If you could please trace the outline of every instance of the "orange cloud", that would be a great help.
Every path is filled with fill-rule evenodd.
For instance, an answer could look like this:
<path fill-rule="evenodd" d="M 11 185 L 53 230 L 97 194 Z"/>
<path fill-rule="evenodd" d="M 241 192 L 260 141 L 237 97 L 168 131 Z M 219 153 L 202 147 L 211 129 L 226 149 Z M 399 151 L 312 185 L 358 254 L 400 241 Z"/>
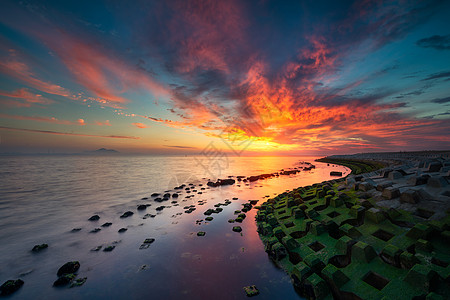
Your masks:
<path fill-rule="evenodd" d="M 52 117 L 29 116 L 11 115 L 4 114 L 0 114 L 0 118 L 4 118 L 20 120 L 28 120 L 40 122 L 44 122 L 56 124 L 67 125 L 82 125 L 80 126 L 86 125 L 85 121 L 83 119 L 79 119 L 76 121 L 60 120 L 56 118 Z"/>
<path fill-rule="evenodd" d="M 132 123 L 132 125 L 136 126 L 138 128 L 147 128 L 147 124 L 146 126 L 145 124 L 136 122 L 137 123 Z"/>
<path fill-rule="evenodd" d="M 110 121 L 108 120 L 104 121 L 106 122 L 95 121 L 95 124 L 99 126 L 111 126 Z"/>
<path fill-rule="evenodd" d="M 44 97 L 43 96 L 39 94 L 35 94 L 24 88 L 18 90 L 11 92 L 4 91 L 0 91 L 0 96 L 14 99 L 14 100 L 10 102 L 14 106 L 19 106 L 17 107 L 25 106 L 29 107 L 33 105 L 34 104 L 40 104 L 45 105 L 53 103 L 54 101 Z"/>

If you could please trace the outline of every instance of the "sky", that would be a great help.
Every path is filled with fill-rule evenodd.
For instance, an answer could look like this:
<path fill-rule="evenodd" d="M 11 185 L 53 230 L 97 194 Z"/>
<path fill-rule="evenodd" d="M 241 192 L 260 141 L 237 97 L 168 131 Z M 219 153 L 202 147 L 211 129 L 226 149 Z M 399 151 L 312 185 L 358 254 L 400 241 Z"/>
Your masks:
<path fill-rule="evenodd" d="M 236 155 L 322 155 L 389 151 L 450 150 L 450 1 L 212 1 L 3 1 L 0 16 L 0 153 L 71 153 L 102 148 L 114 149 L 123 153 L 217 155 L 228 153 Z"/>

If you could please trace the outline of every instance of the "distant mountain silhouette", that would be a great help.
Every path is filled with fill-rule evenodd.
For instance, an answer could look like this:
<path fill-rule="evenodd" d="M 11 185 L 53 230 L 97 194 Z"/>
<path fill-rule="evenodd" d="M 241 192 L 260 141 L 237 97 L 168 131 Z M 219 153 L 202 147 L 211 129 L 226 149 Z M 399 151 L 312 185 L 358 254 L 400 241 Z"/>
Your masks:
<path fill-rule="evenodd" d="M 99 148 L 99 149 L 91 151 L 87 151 L 84 153 L 95 154 L 116 154 L 121 153 L 118 151 L 113 149 Z"/>

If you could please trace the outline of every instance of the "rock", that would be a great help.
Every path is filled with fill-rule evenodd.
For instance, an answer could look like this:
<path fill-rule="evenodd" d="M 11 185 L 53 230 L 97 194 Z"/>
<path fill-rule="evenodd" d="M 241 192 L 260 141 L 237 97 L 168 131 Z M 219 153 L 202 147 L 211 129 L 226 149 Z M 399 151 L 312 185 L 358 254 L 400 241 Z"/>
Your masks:
<path fill-rule="evenodd" d="M 259 294 L 259 292 L 255 285 L 253 285 L 244 287 L 243 288 L 247 296 L 250 297 L 255 296 Z"/>
<path fill-rule="evenodd" d="M 197 232 L 197 236 L 205 236 L 206 234 L 206 232 L 200 231 L 201 232 Z"/>
<path fill-rule="evenodd" d="M 147 207 L 147 205 L 141 204 L 142 205 L 138 205 L 137 210 L 145 210 Z"/>
<path fill-rule="evenodd" d="M 57 287 L 58 286 L 63 286 L 68 284 L 73 281 L 76 277 L 76 275 L 72 273 L 68 274 L 64 274 L 59 277 L 53 284 L 53 286 Z"/>
<path fill-rule="evenodd" d="M 409 190 L 402 192 L 400 196 L 400 202 L 403 203 L 410 203 L 415 204 L 413 203 L 418 203 L 420 198 L 419 194 L 415 190 L 409 189 Z"/>
<path fill-rule="evenodd" d="M 243 229 L 239 226 L 234 226 L 232 229 L 232 231 L 237 232 L 241 232 L 242 230 Z"/>
<path fill-rule="evenodd" d="M 156 211 L 161 211 L 166 207 L 164 206 L 160 206 L 156 208 Z"/>
<path fill-rule="evenodd" d="M 156 240 L 153 238 L 148 238 L 144 240 L 144 241 L 139 248 L 140 249 L 145 249 L 149 248 L 149 246 Z"/>
<path fill-rule="evenodd" d="M 45 244 L 36 245 L 32 248 L 32 252 L 39 252 L 44 249 L 48 248 L 48 244 L 43 243 Z"/>
<path fill-rule="evenodd" d="M 330 174 L 330 176 L 342 176 L 342 172 L 336 171 L 331 171 Z"/>
<path fill-rule="evenodd" d="M 108 246 L 103 249 L 104 252 L 110 252 L 114 250 L 115 248 L 115 246 L 111 245 L 112 246 Z"/>
<path fill-rule="evenodd" d="M 96 221 L 100 219 L 100 216 L 96 215 L 91 216 L 88 220 L 91 221 Z"/>
<path fill-rule="evenodd" d="M 80 263 L 77 261 L 70 261 L 72 262 L 68 262 L 61 267 L 59 269 L 57 272 L 57 276 L 61 276 L 65 274 L 69 274 L 77 272 L 77 271 L 80 267 Z"/>
<path fill-rule="evenodd" d="M 172 198 L 177 198 L 180 196 L 176 193 L 174 193 L 173 195 L 172 193 Z"/>
<path fill-rule="evenodd" d="M 403 177 L 403 175 L 398 171 L 393 171 L 389 173 L 388 178 L 388 179 L 393 180 L 399 179 Z"/>
<path fill-rule="evenodd" d="M 75 280 L 71 285 L 70 287 L 73 288 L 73 287 L 77 287 L 82 285 L 86 282 L 87 278 L 88 277 L 83 277 L 85 278 L 80 278 Z"/>
<path fill-rule="evenodd" d="M 74 228 L 70 231 L 73 232 L 77 232 L 82 230 L 82 228 Z"/>
<path fill-rule="evenodd" d="M 100 229 L 102 228 L 94 228 L 94 229 L 89 232 L 92 233 L 96 233 L 102 230 Z"/>
<path fill-rule="evenodd" d="M 112 223 L 111 222 L 107 222 L 102 225 L 100 226 L 103 227 L 108 227 L 112 225 Z"/>
<path fill-rule="evenodd" d="M 213 219 L 213 217 L 206 217 L 205 220 L 208 221 L 212 221 Z"/>
<path fill-rule="evenodd" d="M 0 294 L 4 296 L 9 295 L 17 291 L 24 283 L 24 281 L 20 279 L 16 279 L 18 280 L 8 280 L 1 285 L 0 288 Z"/>
<path fill-rule="evenodd" d="M 433 176 L 428 179 L 427 186 L 435 188 L 443 188 L 448 186 L 449 184 L 445 177 L 441 176 Z"/>
<path fill-rule="evenodd" d="M 153 193 L 152 192 L 151 197 L 157 197 L 161 194 L 157 193 Z"/>
<path fill-rule="evenodd" d="M 165 193 L 163 196 L 163 198 L 170 198 L 171 196 L 171 194 L 169 193 Z"/>
<path fill-rule="evenodd" d="M 440 162 L 434 161 L 436 162 L 430 162 L 428 166 L 428 172 L 439 172 L 440 168 L 441 170 L 442 164 Z"/>
<path fill-rule="evenodd" d="M 127 211 L 121 215 L 120 218 L 126 218 L 133 215 L 134 213 L 131 211 Z"/>
<path fill-rule="evenodd" d="M 382 195 L 384 198 L 390 200 L 396 198 L 400 196 L 400 192 L 398 188 L 390 187 L 388 187 L 383 190 Z"/>
<path fill-rule="evenodd" d="M 127 228 L 121 228 L 117 231 L 120 233 L 122 233 L 128 230 Z"/>

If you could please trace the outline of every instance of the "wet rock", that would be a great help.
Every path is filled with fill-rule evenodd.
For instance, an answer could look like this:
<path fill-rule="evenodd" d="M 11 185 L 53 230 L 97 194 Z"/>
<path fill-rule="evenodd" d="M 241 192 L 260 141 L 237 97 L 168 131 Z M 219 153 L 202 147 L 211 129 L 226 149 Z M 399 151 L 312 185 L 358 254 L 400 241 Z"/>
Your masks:
<path fill-rule="evenodd" d="M 103 227 L 108 227 L 112 225 L 112 223 L 111 222 L 107 222 L 102 225 L 100 226 Z"/>
<path fill-rule="evenodd" d="M 117 231 L 120 233 L 122 233 L 128 230 L 127 228 L 121 228 Z"/>
<path fill-rule="evenodd" d="M 80 263 L 77 261 L 72 261 L 66 263 L 58 269 L 57 274 L 57 276 L 61 276 L 65 274 L 69 274 L 77 272 L 80 267 Z"/>
<path fill-rule="evenodd" d="M 417 191 L 413 190 L 410 189 L 401 193 L 400 198 L 400 202 L 403 203 L 418 203 L 420 198 L 419 193 L 418 195 Z"/>
<path fill-rule="evenodd" d="M 47 248 L 48 248 L 48 244 L 43 243 L 45 244 L 36 245 L 32 248 L 32 252 L 39 252 Z"/>
<path fill-rule="evenodd" d="M 145 210 L 147 207 L 147 205 L 141 204 L 142 205 L 138 205 L 137 210 Z"/>
<path fill-rule="evenodd" d="M 91 221 L 98 221 L 100 218 L 100 216 L 96 215 L 91 216 L 88 220 Z"/>
<path fill-rule="evenodd" d="M 177 198 L 180 196 L 176 193 L 174 193 L 173 195 L 172 193 L 172 198 Z"/>
<path fill-rule="evenodd" d="M 68 274 L 65 274 L 60 276 L 53 284 L 53 286 L 57 287 L 59 286 L 63 286 L 68 284 L 72 282 L 76 277 L 76 275 L 72 273 Z"/>
<path fill-rule="evenodd" d="M 95 247 L 91 249 L 91 251 L 96 252 L 100 251 L 102 249 L 102 245 Z"/>
<path fill-rule="evenodd" d="M 153 238 L 148 238 L 144 240 L 144 241 L 139 248 L 140 249 L 145 249 L 149 248 L 150 245 L 154 242 L 155 242 L 155 239 Z"/>
<path fill-rule="evenodd" d="M 169 193 L 165 193 L 163 196 L 163 198 L 170 198 L 171 196 L 171 194 Z"/>
<path fill-rule="evenodd" d="M 73 282 L 72 283 L 70 287 L 73 288 L 73 287 L 77 287 L 82 285 L 86 282 L 87 278 L 88 277 L 83 277 L 85 278 L 81 278 L 77 279 Z"/>
<path fill-rule="evenodd" d="M 234 223 L 236 221 L 234 219 L 230 219 L 229 218 L 228 223 Z"/>
<path fill-rule="evenodd" d="M 232 231 L 237 232 L 241 232 L 242 230 L 243 229 L 239 226 L 234 226 L 232 229 Z"/>
<path fill-rule="evenodd" d="M 257 289 L 255 285 L 250 285 L 252 286 L 247 286 L 243 288 L 247 296 L 250 297 L 255 296 L 259 294 L 259 290 Z"/>
<path fill-rule="evenodd" d="M 24 283 L 24 281 L 20 279 L 16 279 L 18 280 L 8 280 L 1 285 L 0 288 L 0 292 L 2 296 L 4 296 L 9 295 L 17 291 Z"/>
<path fill-rule="evenodd" d="M 388 187 L 383 190 L 382 195 L 384 198 L 390 200 L 396 198 L 400 196 L 400 192 L 398 188 L 390 187 Z"/>
<path fill-rule="evenodd" d="M 197 236 L 205 236 L 206 234 L 206 232 L 202 231 L 198 232 L 197 231 Z"/>
<path fill-rule="evenodd" d="M 113 245 L 111 245 L 106 247 L 102 250 L 105 252 L 110 252 L 114 250 L 115 248 L 115 246 Z"/>
<path fill-rule="evenodd" d="M 100 229 L 102 228 L 95 228 L 91 230 L 90 233 L 96 233 L 102 230 Z"/>
<path fill-rule="evenodd" d="M 161 194 L 157 193 L 153 193 L 152 192 L 151 197 L 157 197 Z"/>
<path fill-rule="evenodd" d="M 131 211 L 127 211 L 121 215 L 120 218 L 126 218 L 133 215 L 134 213 Z"/>
<path fill-rule="evenodd" d="M 213 217 L 206 217 L 205 220 L 208 221 L 212 221 L 213 219 Z"/>
<path fill-rule="evenodd" d="M 210 215 L 215 212 L 213 209 L 209 209 L 203 213 L 205 214 L 203 215 Z"/>
<path fill-rule="evenodd" d="M 164 206 L 160 206 L 156 208 L 156 211 L 161 211 L 166 207 Z"/>
<path fill-rule="evenodd" d="M 70 231 L 73 232 L 78 232 L 82 230 L 82 228 L 74 228 Z"/>
<path fill-rule="evenodd" d="M 145 214 L 143 218 L 143 219 L 152 218 L 156 217 L 156 215 L 150 214 Z"/>

